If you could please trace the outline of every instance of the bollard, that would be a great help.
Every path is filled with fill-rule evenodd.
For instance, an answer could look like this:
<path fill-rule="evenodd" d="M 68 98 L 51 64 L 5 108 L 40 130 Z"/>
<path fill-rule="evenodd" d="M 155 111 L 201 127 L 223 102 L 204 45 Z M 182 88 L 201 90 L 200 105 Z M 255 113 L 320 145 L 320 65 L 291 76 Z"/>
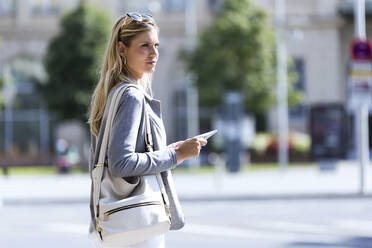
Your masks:
<path fill-rule="evenodd" d="M 8 166 L 7 165 L 3 165 L 2 167 L 3 171 L 3 175 L 7 177 L 9 174 L 8 170 Z"/>
<path fill-rule="evenodd" d="M 214 188 L 216 189 L 216 193 L 220 193 L 221 192 L 223 187 L 223 183 L 225 172 L 225 164 L 223 159 L 222 156 L 221 156 L 216 153 L 210 153 L 208 156 L 208 160 L 214 167 Z"/>
<path fill-rule="evenodd" d="M 240 158 L 241 146 L 241 121 L 243 114 L 242 100 L 242 96 L 240 92 L 228 92 L 225 94 L 224 105 L 224 128 L 223 132 L 225 141 L 225 151 L 227 155 L 226 161 L 228 170 L 231 172 L 239 172 L 241 164 Z"/>

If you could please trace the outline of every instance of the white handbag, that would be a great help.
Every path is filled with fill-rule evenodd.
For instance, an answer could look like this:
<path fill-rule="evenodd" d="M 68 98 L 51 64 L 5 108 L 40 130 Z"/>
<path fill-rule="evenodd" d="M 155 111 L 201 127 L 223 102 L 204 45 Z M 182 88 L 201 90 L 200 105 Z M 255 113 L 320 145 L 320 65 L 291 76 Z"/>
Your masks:
<path fill-rule="evenodd" d="M 117 110 L 119 101 L 125 89 L 131 86 L 138 87 L 132 84 L 127 84 L 119 87 L 113 94 L 105 127 L 103 139 L 100 149 L 98 162 L 92 171 L 93 189 L 93 203 L 96 222 L 96 230 L 103 245 L 108 246 L 127 246 L 142 242 L 154 236 L 162 234 L 168 231 L 170 227 L 170 215 L 168 199 L 160 173 L 159 174 L 128 178 L 112 177 L 107 166 L 106 155 L 109 133 L 112 126 L 113 119 Z M 146 107 L 146 103 L 144 103 L 145 113 L 145 134 L 146 150 L 149 152 L 153 151 L 153 146 L 150 123 Z"/>

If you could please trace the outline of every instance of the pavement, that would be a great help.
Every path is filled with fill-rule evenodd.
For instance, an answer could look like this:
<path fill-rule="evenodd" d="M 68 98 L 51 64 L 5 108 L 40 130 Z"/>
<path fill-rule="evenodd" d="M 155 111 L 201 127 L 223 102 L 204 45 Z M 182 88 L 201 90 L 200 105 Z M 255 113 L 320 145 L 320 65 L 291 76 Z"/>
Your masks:
<path fill-rule="evenodd" d="M 322 169 L 318 166 L 295 168 L 289 168 L 285 171 L 277 169 L 245 172 L 232 174 L 218 168 L 214 173 L 199 173 L 199 174 L 175 172 L 174 177 L 176 188 L 181 201 L 209 201 L 232 200 L 262 200 L 285 199 L 330 198 L 372 198 L 372 166 L 369 166 L 365 176 L 366 182 L 363 195 L 360 191 L 360 167 L 355 161 L 338 161 L 333 169 Z M 17 204 L 78 203 L 88 202 L 90 190 L 90 179 L 88 174 L 74 174 L 72 175 L 63 175 L 17 176 L 13 175 L 0 177 L 0 205 Z"/>

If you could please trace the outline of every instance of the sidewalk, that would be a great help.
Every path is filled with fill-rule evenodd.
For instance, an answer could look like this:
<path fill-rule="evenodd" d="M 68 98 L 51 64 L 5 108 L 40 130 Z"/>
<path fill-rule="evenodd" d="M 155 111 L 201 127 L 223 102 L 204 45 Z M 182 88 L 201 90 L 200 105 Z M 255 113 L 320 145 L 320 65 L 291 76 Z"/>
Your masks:
<path fill-rule="evenodd" d="M 277 170 L 270 170 L 232 174 L 227 173 L 217 174 L 202 174 L 174 173 L 175 184 L 181 201 L 229 200 L 262 199 L 320 198 L 339 197 L 372 197 L 372 167 L 368 172 L 365 196 L 359 195 L 359 167 L 356 163 L 346 162 L 340 162 L 334 171 L 321 171 L 318 167 L 306 168 L 291 168 L 284 172 Z M 35 204 L 58 203 L 84 203 L 89 201 L 90 179 L 87 174 L 79 175 L 27 176 L 20 176 L 0 177 L 0 204 Z"/>

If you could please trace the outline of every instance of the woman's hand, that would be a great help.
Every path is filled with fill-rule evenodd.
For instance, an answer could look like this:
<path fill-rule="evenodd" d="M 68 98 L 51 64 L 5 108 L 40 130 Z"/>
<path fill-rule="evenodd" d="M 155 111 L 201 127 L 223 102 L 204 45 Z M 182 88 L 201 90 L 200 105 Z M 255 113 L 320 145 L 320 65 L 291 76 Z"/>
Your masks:
<path fill-rule="evenodd" d="M 175 149 L 179 147 L 179 145 L 180 145 L 185 141 L 179 141 L 174 143 L 173 143 L 169 145 L 168 144 L 168 148 L 174 148 Z"/>
<path fill-rule="evenodd" d="M 207 144 L 207 140 L 203 138 L 199 137 L 195 137 L 182 141 L 173 144 L 177 144 L 178 145 L 174 147 L 175 151 L 176 151 L 177 163 L 178 164 L 182 163 L 185 160 L 191 158 L 197 157 L 199 154 L 202 146 L 204 146 Z"/>

